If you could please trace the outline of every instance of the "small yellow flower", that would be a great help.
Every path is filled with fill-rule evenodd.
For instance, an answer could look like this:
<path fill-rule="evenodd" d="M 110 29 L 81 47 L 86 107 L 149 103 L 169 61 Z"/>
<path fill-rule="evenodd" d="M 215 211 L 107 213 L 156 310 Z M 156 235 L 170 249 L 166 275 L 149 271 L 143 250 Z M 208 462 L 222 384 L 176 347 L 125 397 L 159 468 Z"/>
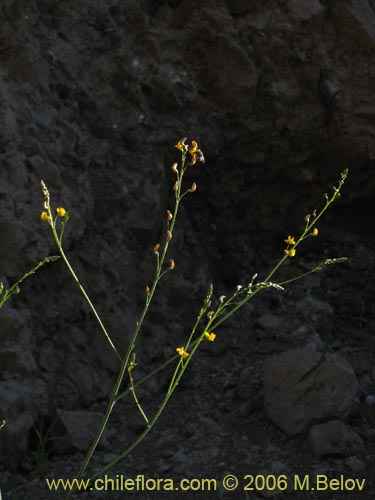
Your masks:
<path fill-rule="evenodd" d="M 175 146 L 179 151 L 183 152 L 187 151 L 188 147 L 185 143 L 185 142 L 187 139 L 186 138 L 182 138 L 182 139 L 178 141 L 178 142 Z"/>
<path fill-rule="evenodd" d="M 43 211 L 40 216 L 40 219 L 43 221 L 49 221 L 50 219 L 50 217 L 46 211 Z"/>
<path fill-rule="evenodd" d="M 57 216 L 62 217 L 64 217 L 65 216 L 67 212 L 66 212 L 65 208 L 61 207 L 60 207 L 56 208 L 56 210 Z"/>
<path fill-rule="evenodd" d="M 289 245 L 293 245 L 295 244 L 295 240 L 294 237 L 293 237 L 289 235 L 287 239 L 286 239 L 283 241 Z"/>
<path fill-rule="evenodd" d="M 312 236 L 316 237 L 317 235 L 318 237 L 319 230 L 318 232 L 318 228 L 314 227 L 313 231 L 312 232 Z"/>
<path fill-rule="evenodd" d="M 180 355 L 182 359 L 186 359 L 189 355 L 189 353 L 185 351 L 185 349 L 183 346 L 181 347 L 176 348 L 176 352 Z"/>
<path fill-rule="evenodd" d="M 215 340 L 216 336 L 216 334 L 212 332 L 210 333 L 206 332 L 205 334 L 205 338 L 209 341 L 213 342 Z"/>
<path fill-rule="evenodd" d="M 192 140 L 192 145 L 190 149 L 189 148 L 189 153 L 192 155 L 198 151 L 201 151 L 198 149 L 198 145 L 196 141 L 194 140 Z"/>
<path fill-rule="evenodd" d="M 286 249 L 283 251 L 291 257 L 294 257 L 296 254 L 296 249 Z"/>
<path fill-rule="evenodd" d="M 189 150 L 189 152 L 191 156 L 191 160 L 190 165 L 195 165 L 196 162 L 199 161 L 203 163 L 204 163 L 205 160 L 202 152 L 198 147 L 198 145 L 196 141 L 194 140 L 192 140 L 192 145 Z"/>

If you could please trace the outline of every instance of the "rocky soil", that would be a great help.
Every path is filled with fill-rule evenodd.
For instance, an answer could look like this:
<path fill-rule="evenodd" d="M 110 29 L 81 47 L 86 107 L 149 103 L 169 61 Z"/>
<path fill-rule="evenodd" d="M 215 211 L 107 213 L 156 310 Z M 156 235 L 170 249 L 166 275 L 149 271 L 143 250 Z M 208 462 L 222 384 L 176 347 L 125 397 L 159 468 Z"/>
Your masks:
<path fill-rule="evenodd" d="M 343 195 L 319 224 L 319 238 L 311 238 L 279 272 L 279 280 L 307 270 L 325 258 L 346 256 L 349 260 L 287 287 L 286 291 L 266 290 L 218 331 L 215 342 L 202 348 L 151 436 L 112 475 L 187 478 L 255 474 L 327 476 L 366 479 L 364 492 L 303 491 L 302 499 L 375 497 L 375 329 L 374 298 L 375 243 L 372 220 L 374 211 L 375 105 L 375 2 L 371 0 L 273 0 L 253 2 L 242 0 L 126 0 L 2 0 L 0 7 L 0 278 L 6 288 L 42 258 L 56 252 L 48 226 L 39 220 L 42 204 L 40 178 L 49 185 L 54 206 L 66 206 L 70 214 L 64 245 L 80 278 L 120 348 L 124 351 L 143 303 L 145 286 L 152 278 L 154 259 L 152 249 L 165 232 L 165 211 L 172 206 L 174 178 L 169 166 L 179 158 L 174 143 L 184 135 L 197 140 L 206 157 L 205 165 L 191 167 L 186 183 L 197 182 L 198 190 L 184 200 L 170 253 L 177 266 L 161 286 L 137 347 L 137 378 L 170 357 L 184 341 L 211 281 L 215 286 L 215 299 L 248 282 L 256 271 L 262 279 L 283 252 L 285 237 L 303 230 L 305 215 L 320 207 L 344 168 L 350 168 Z M 0 417 L 8 422 L 0 432 L 0 487 L 4 500 L 59 499 L 62 494 L 48 492 L 40 475 L 74 477 L 117 374 L 117 363 L 61 261 L 41 268 L 0 311 Z M 110 462 L 143 427 L 129 399 L 116 407 L 110 426 L 91 468 Z M 296 492 L 227 492 L 221 488 L 215 492 L 178 493 L 137 492 L 135 498 L 259 498 L 296 496 Z M 154 379 L 138 395 L 152 413 L 168 384 L 168 372 Z M 47 446 L 44 464 L 37 464 L 38 434 L 52 426 L 51 437 L 63 437 L 54 451 Z M 93 492 L 80 494 L 79 498 L 101 498 Z M 84 421 L 81 434 L 74 431 Z M 118 493 L 107 498 L 124 498 Z"/>

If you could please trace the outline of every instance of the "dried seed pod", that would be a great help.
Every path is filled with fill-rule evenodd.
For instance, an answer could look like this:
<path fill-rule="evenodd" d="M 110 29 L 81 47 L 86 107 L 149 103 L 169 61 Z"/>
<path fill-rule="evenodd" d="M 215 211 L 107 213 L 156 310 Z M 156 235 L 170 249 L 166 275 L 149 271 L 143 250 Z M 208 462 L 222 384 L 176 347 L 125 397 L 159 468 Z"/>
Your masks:
<path fill-rule="evenodd" d="M 159 253 L 160 243 L 157 243 L 154 247 L 153 252 L 155 255 Z"/>

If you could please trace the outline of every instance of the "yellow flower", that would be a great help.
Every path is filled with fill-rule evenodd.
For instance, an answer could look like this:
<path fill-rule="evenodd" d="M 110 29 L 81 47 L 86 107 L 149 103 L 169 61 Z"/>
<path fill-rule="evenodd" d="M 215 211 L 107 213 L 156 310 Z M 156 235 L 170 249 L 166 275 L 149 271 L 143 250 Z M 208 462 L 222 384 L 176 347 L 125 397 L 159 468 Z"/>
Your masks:
<path fill-rule="evenodd" d="M 312 236 L 318 236 L 318 228 L 314 227 L 313 231 L 312 232 Z"/>
<path fill-rule="evenodd" d="M 293 237 L 289 235 L 287 239 L 286 239 L 283 241 L 289 245 L 294 245 L 295 243 L 294 237 Z"/>
<path fill-rule="evenodd" d="M 205 334 L 205 338 L 209 341 L 213 342 L 215 340 L 216 336 L 216 334 L 212 332 L 210 333 L 206 332 Z"/>
<path fill-rule="evenodd" d="M 294 257 L 296 254 L 296 249 L 289 249 L 291 250 L 286 249 L 283 251 L 291 257 Z"/>
<path fill-rule="evenodd" d="M 182 359 L 186 359 L 189 355 L 190 356 L 188 352 L 186 352 L 184 347 L 178 347 L 176 348 L 177 354 L 179 354 L 180 355 Z"/>
<path fill-rule="evenodd" d="M 43 211 L 40 216 L 40 219 L 43 221 L 49 221 L 50 219 L 50 217 L 46 211 Z"/>
<path fill-rule="evenodd" d="M 192 156 L 192 154 L 196 153 L 196 151 L 199 151 L 197 142 L 194 140 L 192 140 L 192 145 L 190 149 L 189 148 L 189 152 Z"/>
<path fill-rule="evenodd" d="M 192 158 L 190 164 L 193 165 L 197 162 L 197 160 L 203 163 L 204 163 L 205 160 L 202 152 L 198 147 L 198 145 L 196 141 L 194 140 L 192 140 L 192 144 L 189 150 L 189 152 Z"/>
<path fill-rule="evenodd" d="M 181 347 L 176 348 L 176 352 L 180 355 L 182 359 L 186 359 L 189 355 L 189 353 L 185 351 L 184 347 L 183 346 Z"/>
<path fill-rule="evenodd" d="M 60 207 L 56 208 L 56 210 L 57 216 L 62 217 L 64 217 L 65 216 L 67 212 L 66 212 L 65 208 L 61 207 Z"/>
<path fill-rule="evenodd" d="M 175 146 L 179 151 L 183 152 L 187 151 L 188 147 L 185 143 L 186 139 L 187 138 L 182 138 L 182 139 L 178 141 L 178 142 Z"/>

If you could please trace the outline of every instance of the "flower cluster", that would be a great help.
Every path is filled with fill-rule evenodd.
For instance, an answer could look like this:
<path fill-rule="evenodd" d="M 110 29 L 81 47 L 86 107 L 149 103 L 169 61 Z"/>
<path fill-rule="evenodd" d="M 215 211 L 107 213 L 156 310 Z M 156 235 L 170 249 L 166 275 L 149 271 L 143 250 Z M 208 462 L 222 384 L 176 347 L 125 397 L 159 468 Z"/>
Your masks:
<path fill-rule="evenodd" d="M 291 257 L 294 257 L 296 253 L 296 249 L 294 248 L 290 248 L 290 246 L 292 246 L 296 244 L 294 237 L 289 235 L 284 241 L 287 244 L 287 248 L 283 251 Z"/>
<path fill-rule="evenodd" d="M 192 140 L 190 148 L 189 146 L 186 142 L 187 138 L 181 138 L 175 146 L 178 150 L 185 154 L 189 152 L 191 159 L 190 165 L 195 165 L 197 161 L 202 163 L 206 162 L 203 154 L 201 150 L 199 149 L 198 144 L 195 140 Z"/>

